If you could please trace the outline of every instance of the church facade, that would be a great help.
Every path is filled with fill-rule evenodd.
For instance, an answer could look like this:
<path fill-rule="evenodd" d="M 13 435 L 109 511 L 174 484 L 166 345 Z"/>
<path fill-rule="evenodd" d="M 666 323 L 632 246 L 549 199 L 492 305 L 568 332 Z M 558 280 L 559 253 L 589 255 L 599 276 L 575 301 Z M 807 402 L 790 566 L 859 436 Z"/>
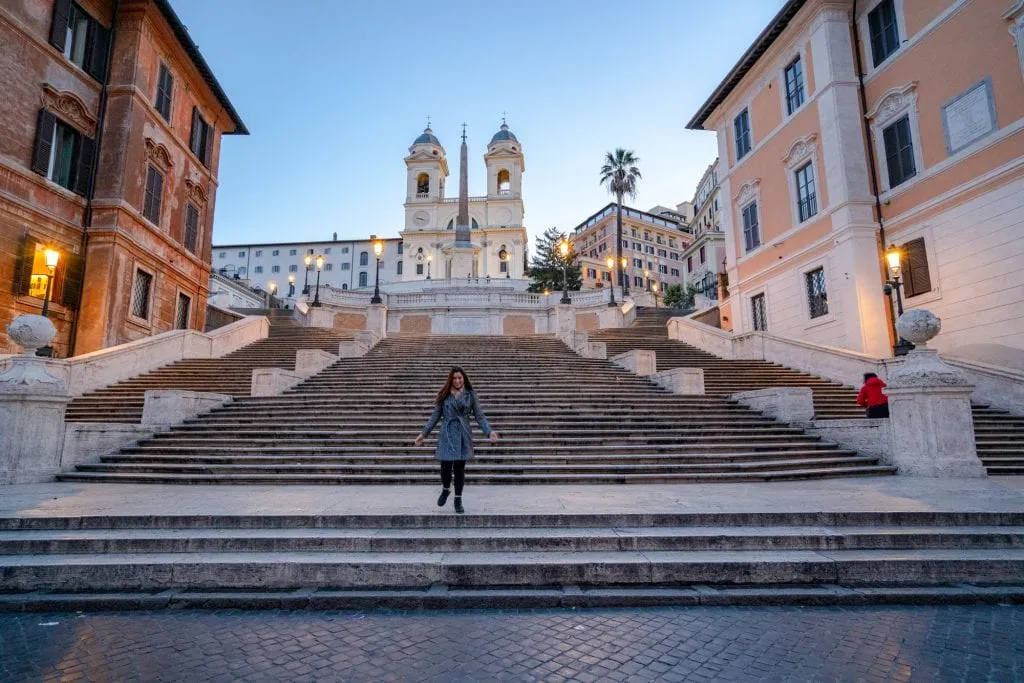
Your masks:
<path fill-rule="evenodd" d="M 401 280 L 406 281 L 433 279 L 498 278 L 523 279 L 527 243 L 522 195 L 522 177 L 525 167 L 522 145 L 504 122 L 488 144 L 484 159 L 487 182 L 487 195 L 468 197 L 467 147 L 464 130 L 460 156 L 460 185 L 458 197 L 445 197 L 445 186 L 449 171 L 445 148 L 429 127 L 413 143 L 405 160 L 407 171 L 404 228 L 401 232 L 405 262 Z M 458 227 L 468 228 L 469 241 L 456 243 Z"/>

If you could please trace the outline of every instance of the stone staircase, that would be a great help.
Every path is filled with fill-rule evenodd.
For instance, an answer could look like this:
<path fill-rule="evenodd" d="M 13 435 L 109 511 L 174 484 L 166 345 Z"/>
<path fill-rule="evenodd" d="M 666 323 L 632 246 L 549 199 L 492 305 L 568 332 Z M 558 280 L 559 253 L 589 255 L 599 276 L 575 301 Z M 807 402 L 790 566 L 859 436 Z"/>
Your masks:
<path fill-rule="evenodd" d="M 531 483 L 581 484 L 751 481 L 889 474 L 893 469 L 716 396 L 676 396 L 606 361 L 580 358 L 552 335 L 518 337 L 406 336 L 386 339 L 362 358 L 345 358 L 279 397 L 242 397 L 178 427 L 60 476 L 65 481 L 250 484 L 435 484 L 439 476 L 433 457 L 433 434 L 424 448 L 411 445 L 431 411 L 433 398 L 453 363 L 463 366 L 474 384 L 491 424 L 503 435 L 497 444 L 488 444 L 477 430 L 477 456 L 469 476 L 474 484 Z"/>
<path fill-rule="evenodd" d="M 813 394 L 817 419 L 855 419 L 864 417 L 864 411 L 856 405 L 856 389 L 809 374 L 761 360 L 725 360 L 685 343 L 668 339 L 666 321 L 678 313 L 662 309 L 638 308 L 635 324 L 627 328 L 602 330 L 590 333 L 590 340 L 606 343 L 609 356 L 635 349 L 647 349 L 656 351 L 658 370 L 680 367 L 699 367 L 705 371 L 705 391 L 710 395 L 726 396 L 739 392 L 781 386 L 811 387 Z M 974 423 L 978 455 L 991 475 L 1024 475 L 1024 418 L 988 406 L 975 404 L 973 408 Z"/>
<path fill-rule="evenodd" d="M 254 315 L 266 315 L 270 321 L 269 336 L 219 358 L 182 360 L 83 395 L 72 400 L 67 409 L 66 420 L 70 422 L 103 422 L 140 423 L 142 416 L 145 391 L 153 389 L 176 389 L 246 396 L 250 395 L 252 370 L 261 367 L 275 367 L 294 370 L 296 351 L 302 349 L 318 349 L 337 354 L 339 341 L 353 337 L 327 329 L 299 327 L 291 316 L 291 311 L 279 309 L 252 309 Z"/>
<path fill-rule="evenodd" d="M 431 514 L 379 515 L 231 515 L 14 517 L 0 519 L 0 611 L 207 607 L 357 609 L 390 608 L 573 607 L 720 604 L 867 604 L 879 602 L 1004 602 L 1024 599 L 1024 512 L 881 512 L 745 513 L 445 515 Z"/>

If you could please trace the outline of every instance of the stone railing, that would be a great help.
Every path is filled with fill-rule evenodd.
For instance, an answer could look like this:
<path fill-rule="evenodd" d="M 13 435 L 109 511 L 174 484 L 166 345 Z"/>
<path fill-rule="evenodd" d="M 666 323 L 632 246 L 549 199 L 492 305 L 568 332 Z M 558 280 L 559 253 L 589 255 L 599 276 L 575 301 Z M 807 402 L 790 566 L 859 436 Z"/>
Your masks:
<path fill-rule="evenodd" d="M 973 400 L 982 403 L 1020 415 L 1024 415 L 1024 373 L 1017 369 L 993 365 L 963 358 L 944 356 L 946 363 L 962 372 L 969 383 L 974 384 Z"/>
<path fill-rule="evenodd" d="M 269 332 L 269 321 L 264 316 L 249 316 L 241 320 L 208 333 L 204 333 L 193 330 L 175 330 L 101 350 L 67 359 L 69 371 L 69 391 L 74 397 L 177 361 L 189 358 L 216 358 L 227 354 L 253 342 L 267 337 Z"/>

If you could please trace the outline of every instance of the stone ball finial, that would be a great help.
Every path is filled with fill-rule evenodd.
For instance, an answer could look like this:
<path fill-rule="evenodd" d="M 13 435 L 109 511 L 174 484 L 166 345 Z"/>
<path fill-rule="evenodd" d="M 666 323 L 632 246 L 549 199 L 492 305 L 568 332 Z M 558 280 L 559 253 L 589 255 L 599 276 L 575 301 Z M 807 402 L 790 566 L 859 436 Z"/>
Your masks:
<path fill-rule="evenodd" d="M 11 340 L 23 348 L 25 356 L 35 356 L 36 350 L 49 344 L 56 335 L 56 329 L 49 318 L 39 315 L 30 315 L 26 314 L 16 318 L 7 326 L 6 330 Z"/>
<path fill-rule="evenodd" d="M 900 316 L 896 322 L 896 328 L 901 337 L 911 342 L 917 346 L 924 346 L 941 331 L 941 319 L 928 310 L 924 309 L 913 309 L 906 312 Z"/>

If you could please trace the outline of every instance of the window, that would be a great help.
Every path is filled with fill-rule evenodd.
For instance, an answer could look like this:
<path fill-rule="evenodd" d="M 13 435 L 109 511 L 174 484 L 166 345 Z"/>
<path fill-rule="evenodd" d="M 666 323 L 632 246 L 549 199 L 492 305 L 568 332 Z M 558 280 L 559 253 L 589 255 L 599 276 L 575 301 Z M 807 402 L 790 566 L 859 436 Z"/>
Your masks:
<path fill-rule="evenodd" d="M 868 13 L 870 42 L 874 67 L 878 66 L 899 49 L 899 34 L 894 4 L 893 0 L 884 0 Z"/>
<path fill-rule="evenodd" d="M 687 257 L 687 272 L 692 272 L 693 270 L 693 260 L 692 255 L 691 255 Z"/>
<path fill-rule="evenodd" d="M 736 143 L 736 157 L 737 161 L 741 159 L 750 151 L 751 147 L 749 115 L 748 110 L 744 109 L 734 120 L 734 131 Z"/>
<path fill-rule="evenodd" d="M 429 193 L 429 175 L 426 173 L 420 173 L 417 177 L 417 187 L 416 191 L 417 197 L 426 197 Z"/>
<path fill-rule="evenodd" d="M 767 331 L 767 324 L 765 300 L 764 294 L 759 294 L 752 297 L 751 300 L 753 327 L 754 331 Z"/>
<path fill-rule="evenodd" d="M 639 276 L 634 276 L 633 283 L 634 287 L 640 288 L 644 286 L 644 279 Z"/>
<path fill-rule="evenodd" d="M 658 268 L 658 272 L 662 274 L 668 274 L 668 266 L 666 265 L 659 265 Z"/>
<path fill-rule="evenodd" d="M 367 287 L 367 272 L 359 272 L 359 287 Z"/>
<path fill-rule="evenodd" d="M 253 271 L 257 274 L 262 274 L 264 269 L 263 270 L 263 266 L 255 266 Z"/>
<path fill-rule="evenodd" d="M 786 93 L 787 113 L 792 114 L 804 103 L 805 97 L 805 93 L 804 80 L 801 60 L 799 56 L 785 69 L 785 81 Z"/>
<path fill-rule="evenodd" d="M 90 183 L 95 151 L 95 142 L 56 118 L 54 114 L 45 109 L 41 109 L 38 116 L 36 137 L 32 160 L 32 170 L 67 189 L 83 196 L 87 195 Z"/>
<path fill-rule="evenodd" d="M 828 314 L 828 307 L 826 283 L 824 269 L 820 267 L 810 272 L 805 273 L 805 284 L 808 300 L 809 315 L 812 319 L 823 316 Z"/>
<path fill-rule="evenodd" d="M 680 277 L 680 273 L 679 269 L 673 268 L 671 270 L 671 275 L 676 277 Z"/>
<path fill-rule="evenodd" d="M 184 238 L 183 242 L 186 249 L 195 255 L 196 252 L 198 239 L 199 211 L 197 207 L 190 203 L 186 204 L 186 212 Z"/>
<path fill-rule="evenodd" d="M 638 242 L 634 242 L 632 246 L 634 250 L 638 251 L 642 251 L 643 246 L 642 244 Z"/>
<path fill-rule="evenodd" d="M 404 253 L 404 244 L 400 241 L 397 245 L 397 253 L 401 255 L 402 254 Z"/>
<path fill-rule="evenodd" d="M 209 124 L 202 118 L 197 107 L 193 107 L 192 116 L 192 124 L 190 140 L 190 149 L 200 160 L 206 167 L 210 167 L 211 163 L 212 137 L 212 130 Z"/>
<path fill-rule="evenodd" d="M 396 274 L 401 275 L 403 274 L 403 263 L 400 259 L 396 264 Z"/>
<path fill-rule="evenodd" d="M 895 187 L 915 176 L 917 171 L 914 159 L 914 149 L 910 126 L 909 117 L 906 115 L 882 131 L 890 189 Z"/>
<path fill-rule="evenodd" d="M 328 247 L 324 249 L 324 254 L 326 255 L 331 253 L 331 249 L 332 248 Z"/>
<path fill-rule="evenodd" d="M 289 255 L 292 256 L 298 255 L 297 254 L 297 250 L 295 249 L 290 249 L 289 251 Z M 278 255 L 276 249 L 274 255 Z"/>
<path fill-rule="evenodd" d="M 706 247 L 702 245 L 699 249 L 699 260 L 701 264 L 706 263 Z"/>
<path fill-rule="evenodd" d="M 798 207 L 799 221 L 803 222 L 817 214 L 816 195 L 814 173 L 812 164 L 809 162 L 795 172 Z"/>
<path fill-rule="evenodd" d="M 342 250 L 342 254 L 348 254 L 349 252 L 349 247 L 343 247 Z"/>
<path fill-rule="evenodd" d="M 664 249 L 658 249 L 656 254 L 660 257 L 667 257 L 667 251 Z"/>
<path fill-rule="evenodd" d="M 902 252 L 901 266 L 904 283 L 904 291 L 907 298 L 922 294 L 932 290 L 925 243 L 923 238 L 918 238 L 903 245 Z"/>
<path fill-rule="evenodd" d="M 171 122 L 171 109 L 173 90 L 173 84 L 174 80 L 166 64 L 160 63 L 158 82 L 155 103 L 156 109 L 166 121 Z"/>
<path fill-rule="evenodd" d="M 237 267 L 236 272 L 237 273 L 239 277 L 246 277 L 247 273 L 247 268 L 244 266 L 241 266 Z"/>
<path fill-rule="evenodd" d="M 760 244 L 757 203 L 753 202 L 743 209 L 742 214 L 743 228 L 745 244 L 745 251 L 749 252 L 757 248 Z"/>
<path fill-rule="evenodd" d="M 280 251 L 276 249 L 274 250 L 272 250 L 272 256 L 279 256 Z"/>
<path fill-rule="evenodd" d="M 590 279 L 596 279 L 597 277 L 597 273 L 595 269 L 593 268 L 589 268 L 588 266 L 587 271 L 587 278 Z"/>
<path fill-rule="evenodd" d="M 255 257 L 262 257 L 262 250 L 255 250 Z"/>
<path fill-rule="evenodd" d="M 507 195 L 511 194 L 510 175 L 509 171 L 506 169 L 500 169 L 497 175 L 497 189 L 499 195 Z"/>
<path fill-rule="evenodd" d="M 141 270 L 136 270 L 132 291 L 131 306 L 131 314 L 135 317 L 145 320 L 149 320 L 151 294 L 153 278 L 151 274 Z"/>
<path fill-rule="evenodd" d="M 633 258 L 633 266 L 637 268 L 641 268 L 643 267 L 643 263 L 642 259 L 637 258 Z"/>
<path fill-rule="evenodd" d="M 333 269 L 333 265 L 332 263 L 328 263 L 324 265 L 324 270 L 327 271 L 332 271 Z"/>
<path fill-rule="evenodd" d="M 645 253 L 649 254 L 653 254 L 655 253 L 655 249 L 653 246 L 645 245 Z"/>
<path fill-rule="evenodd" d="M 220 259 L 226 258 L 226 252 L 222 252 L 224 251 L 218 253 L 218 258 L 222 258 Z"/>
<path fill-rule="evenodd" d="M 288 270 L 288 272 L 292 272 L 293 273 L 298 272 L 298 266 L 293 264 L 294 265 L 289 265 Z"/>
<path fill-rule="evenodd" d="M 81 7 L 69 0 L 58 0 L 54 3 L 53 18 L 50 35 L 50 43 L 69 60 L 81 68 L 98 81 L 105 82 L 107 53 L 110 41 L 110 31 L 85 12 Z"/>
<path fill-rule="evenodd" d="M 189 325 L 191 302 L 191 298 L 184 294 L 179 292 L 177 298 L 177 303 L 175 319 L 175 329 L 188 329 Z"/>
<path fill-rule="evenodd" d="M 360 253 L 359 261 L 359 265 L 364 266 L 368 265 L 368 252 L 364 251 Z"/>
<path fill-rule="evenodd" d="M 418 263 L 417 265 L 416 263 L 416 274 L 421 276 L 424 272 L 424 268 L 423 264 Z M 342 264 L 346 266 L 349 264 Z"/>
<path fill-rule="evenodd" d="M 143 213 L 146 219 L 155 225 L 159 224 L 161 209 L 163 181 L 163 176 L 160 172 L 154 165 L 150 164 L 147 170 L 147 178 L 144 201 L 144 209 Z"/>
<path fill-rule="evenodd" d="M 342 263 L 341 266 L 341 270 L 346 270 L 350 269 L 350 264 L 348 263 Z"/>
<path fill-rule="evenodd" d="M 276 265 L 272 266 L 271 271 L 273 273 L 279 273 L 280 271 L 280 267 L 279 265 Z"/>
<path fill-rule="evenodd" d="M 244 258 L 246 254 L 246 252 L 244 251 L 239 251 L 238 253 L 238 257 L 240 258 Z"/>

